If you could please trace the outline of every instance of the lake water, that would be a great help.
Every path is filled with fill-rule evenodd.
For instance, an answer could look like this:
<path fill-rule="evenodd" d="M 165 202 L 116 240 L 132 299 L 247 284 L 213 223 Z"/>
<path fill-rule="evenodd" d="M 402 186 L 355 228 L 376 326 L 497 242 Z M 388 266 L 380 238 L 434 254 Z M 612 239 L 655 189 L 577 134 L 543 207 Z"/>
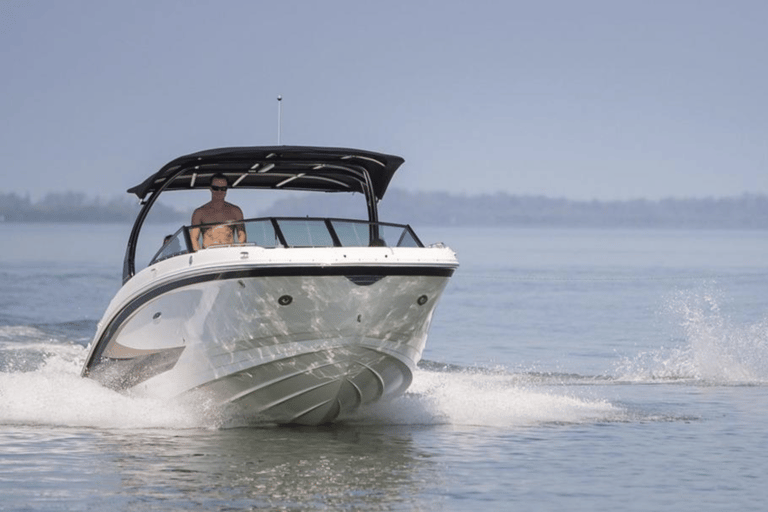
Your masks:
<path fill-rule="evenodd" d="M 325 427 L 238 427 L 202 407 L 157 401 L 107 390 L 78 376 L 87 344 L 108 301 L 119 287 L 123 249 L 129 226 L 35 225 L 0 224 L 0 426 L 0 510 L 414 510 L 641 511 L 764 510 L 768 495 L 763 479 L 768 470 L 768 313 L 768 233 L 695 231 L 415 228 L 424 242 L 443 241 L 457 251 L 461 264 L 438 307 L 423 361 L 408 394 L 344 423 Z M 150 235 L 159 242 L 174 227 L 154 226 Z"/>

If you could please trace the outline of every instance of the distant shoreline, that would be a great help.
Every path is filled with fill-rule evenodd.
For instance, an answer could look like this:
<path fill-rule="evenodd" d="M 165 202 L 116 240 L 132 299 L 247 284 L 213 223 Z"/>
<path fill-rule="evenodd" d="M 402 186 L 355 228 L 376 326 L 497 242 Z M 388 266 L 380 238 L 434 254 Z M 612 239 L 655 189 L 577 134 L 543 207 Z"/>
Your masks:
<path fill-rule="evenodd" d="M 117 197 L 106 200 L 87 197 L 84 193 L 74 192 L 48 194 L 38 201 L 31 201 L 29 197 L 23 197 L 13 193 L 0 193 L 0 221 L 5 222 L 28 223 L 132 223 L 139 211 L 139 205 L 136 200 L 132 200 L 127 197 Z M 160 204 L 156 206 L 158 219 L 162 222 L 171 222 L 188 218 L 188 215 Z"/>
<path fill-rule="evenodd" d="M 590 228 L 656 228 L 768 230 L 768 196 L 748 194 L 736 197 L 693 199 L 633 200 L 629 201 L 579 201 L 530 196 L 518 196 L 501 193 L 491 195 L 463 196 L 440 193 L 415 193 L 393 188 L 379 205 L 380 219 L 390 222 L 415 225 L 450 226 L 484 226 Z M 332 217 L 339 216 L 360 217 L 359 208 L 352 211 L 346 202 L 330 201 L 326 196 L 308 196 L 300 199 L 288 198 L 278 201 L 264 212 L 264 216 L 294 215 L 298 210 L 304 215 Z"/>
<path fill-rule="evenodd" d="M 735 229 L 768 230 L 768 196 L 753 194 L 722 198 L 609 201 L 580 201 L 533 196 L 519 196 L 502 193 L 473 196 L 453 195 L 441 192 L 412 192 L 392 188 L 380 205 L 380 219 L 389 222 L 417 225 L 444 226 L 495 226 L 530 227 Z M 140 209 L 136 201 L 123 197 L 106 200 L 87 197 L 84 193 L 66 192 L 48 195 L 36 202 L 14 193 L 0 193 L 0 222 L 15 223 L 132 223 Z M 305 194 L 300 197 L 289 196 L 279 200 L 261 212 L 259 216 L 299 215 L 360 218 L 365 212 L 356 201 L 349 201 L 349 195 Z M 155 222 L 187 222 L 190 213 L 159 204 L 153 209 Z"/>

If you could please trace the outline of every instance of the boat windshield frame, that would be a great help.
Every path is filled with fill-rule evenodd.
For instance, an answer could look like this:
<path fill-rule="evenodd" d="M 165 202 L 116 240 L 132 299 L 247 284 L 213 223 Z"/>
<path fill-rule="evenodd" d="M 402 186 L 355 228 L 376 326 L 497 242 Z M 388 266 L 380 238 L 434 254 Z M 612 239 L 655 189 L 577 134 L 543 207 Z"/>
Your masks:
<path fill-rule="evenodd" d="M 204 247 L 199 251 L 227 247 L 299 248 L 343 247 L 425 247 L 410 225 L 380 222 L 374 223 L 364 220 L 317 217 L 259 217 L 218 223 L 182 226 L 174 234 L 169 236 L 151 260 L 149 266 L 173 257 L 196 252 L 193 248 L 190 231 L 195 228 L 205 229 L 210 228 L 230 227 L 233 232 L 232 240 L 239 240 L 234 231 L 242 229 L 245 234 L 245 242 L 235 242 Z"/>

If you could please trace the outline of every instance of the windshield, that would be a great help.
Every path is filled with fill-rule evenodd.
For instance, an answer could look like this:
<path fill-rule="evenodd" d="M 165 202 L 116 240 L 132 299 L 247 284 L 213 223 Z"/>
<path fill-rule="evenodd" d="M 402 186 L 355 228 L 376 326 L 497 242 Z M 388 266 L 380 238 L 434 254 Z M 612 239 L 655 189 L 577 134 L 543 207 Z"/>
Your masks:
<path fill-rule="evenodd" d="M 277 218 L 276 217 L 241 220 L 223 223 L 183 226 L 175 233 L 166 237 L 161 248 L 153 258 L 149 265 L 177 255 L 194 252 L 190 233 L 197 234 L 212 229 L 225 229 L 232 230 L 233 236 L 226 238 L 233 243 L 221 243 L 208 246 L 203 246 L 203 250 L 218 247 L 252 245 L 269 248 L 284 247 L 423 247 L 421 242 L 409 226 L 396 224 L 343 219 L 311 218 Z"/>

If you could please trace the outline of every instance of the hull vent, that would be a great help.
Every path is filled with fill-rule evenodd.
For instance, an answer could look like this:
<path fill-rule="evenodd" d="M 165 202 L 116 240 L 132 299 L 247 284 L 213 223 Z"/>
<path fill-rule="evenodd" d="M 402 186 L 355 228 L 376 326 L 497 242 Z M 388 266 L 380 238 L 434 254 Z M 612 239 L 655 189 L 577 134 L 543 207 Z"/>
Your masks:
<path fill-rule="evenodd" d="M 378 275 L 347 275 L 346 278 L 355 284 L 359 286 L 368 286 L 374 284 L 386 276 Z"/>

